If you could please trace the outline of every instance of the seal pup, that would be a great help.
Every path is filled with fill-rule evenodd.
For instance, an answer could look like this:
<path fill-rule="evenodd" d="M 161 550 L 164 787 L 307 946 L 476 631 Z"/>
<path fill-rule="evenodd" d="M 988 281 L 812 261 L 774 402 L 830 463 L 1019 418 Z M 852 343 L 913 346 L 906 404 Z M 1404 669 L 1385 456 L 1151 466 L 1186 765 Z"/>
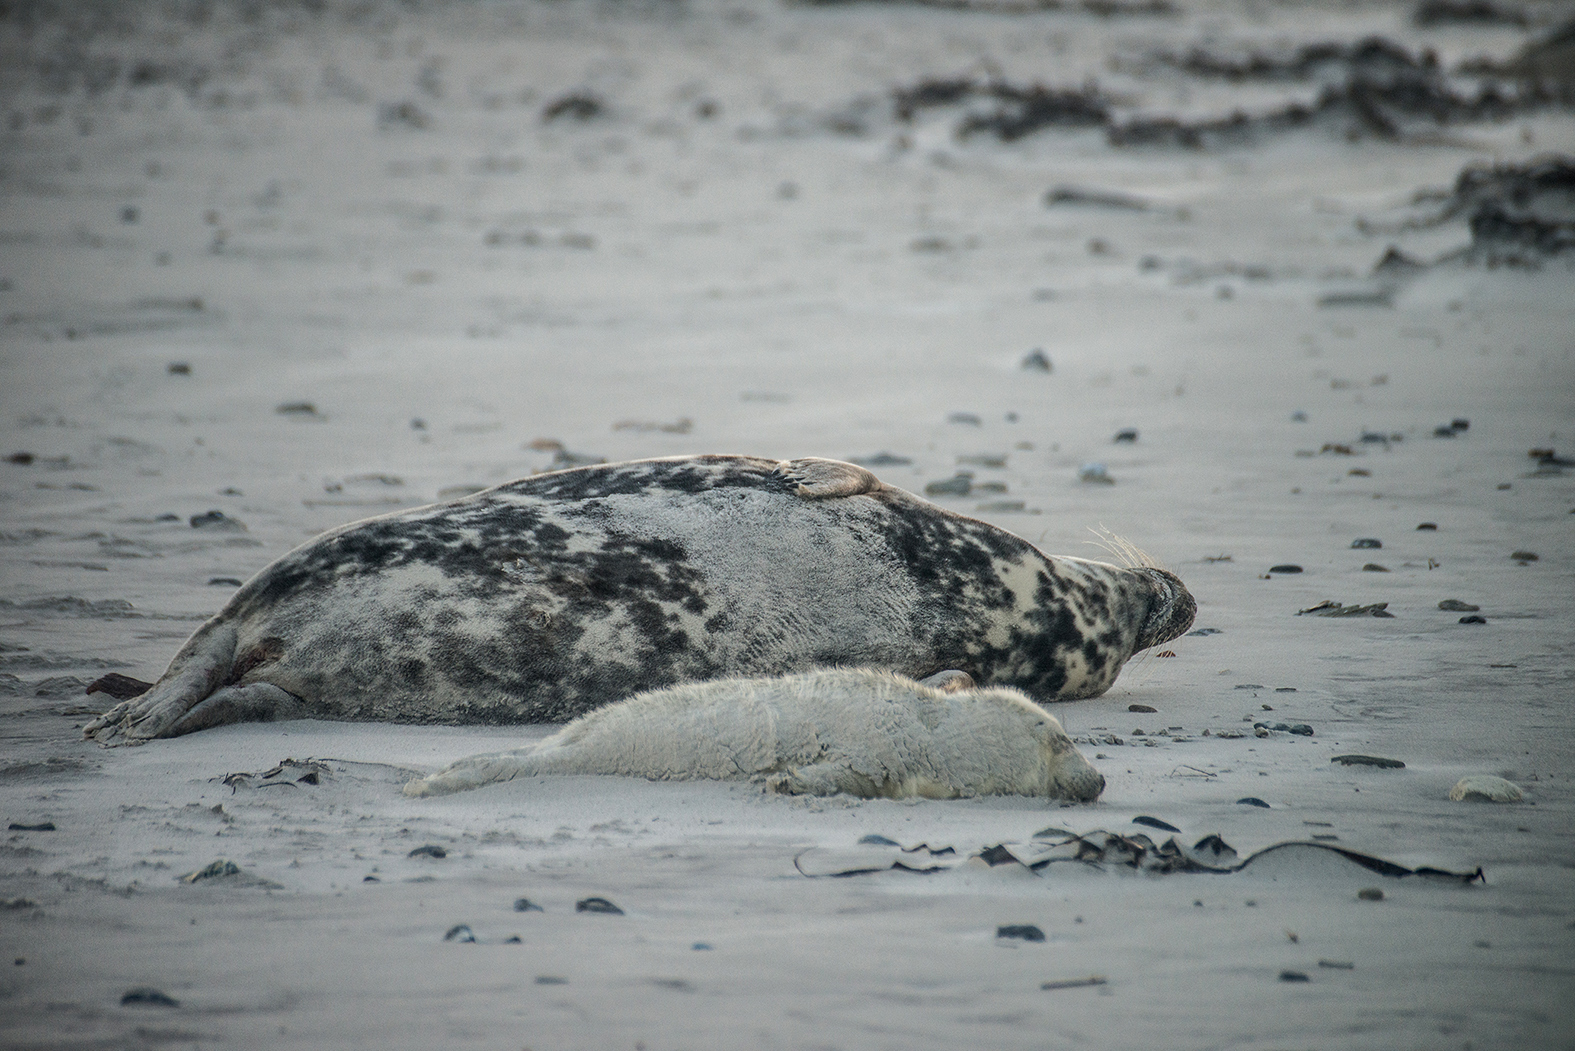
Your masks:
<path fill-rule="evenodd" d="M 87 724 L 86 735 L 107 744 L 134 743 L 238 721 L 295 718 L 501 724 L 566 720 L 642 690 L 722 677 L 778 675 L 831 666 L 866 666 L 919 678 L 949 667 L 964 670 L 982 684 L 1015 686 L 1040 702 L 1095 696 L 1109 688 L 1128 657 L 1189 630 L 1196 606 L 1179 579 L 1162 569 L 1047 556 L 1004 529 L 941 509 L 851 464 L 815 458 L 788 461 L 713 455 L 633 461 L 540 474 L 462 498 L 347 524 L 293 549 L 255 575 L 184 645 L 156 685 Z"/>
<path fill-rule="evenodd" d="M 1102 792 L 1105 781 L 1076 748 L 1056 718 L 1013 688 L 973 688 L 954 679 L 933 686 L 886 672 L 862 669 L 828 669 L 782 677 L 715 680 L 642 693 L 583 715 L 532 747 L 470 757 L 403 787 L 407 796 L 441 795 L 523 777 L 552 774 L 610 774 L 662 780 L 756 780 L 782 793 L 824 795 L 844 793 L 865 798 L 952 798 L 987 795 L 1023 795 L 1089 802 Z"/>

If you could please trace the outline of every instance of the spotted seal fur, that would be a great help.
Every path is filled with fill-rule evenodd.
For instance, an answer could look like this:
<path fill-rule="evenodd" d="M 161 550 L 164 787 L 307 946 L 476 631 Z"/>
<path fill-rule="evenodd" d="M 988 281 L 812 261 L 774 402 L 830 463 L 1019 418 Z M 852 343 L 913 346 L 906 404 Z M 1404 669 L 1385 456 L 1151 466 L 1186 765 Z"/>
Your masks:
<path fill-rule="evenodd" d="M 295 718 L 498 724 L 566 720 L 642 690 L 722 677 L 779 675 L 829 666 L 864 666 L 921 678 L 947 668 L 964 669 L 982 684 L 1018 687 L 1038 702 L 1082 698 L 1106 691 L 1131 655 L 1187 631 L 1196 606 L 1179 579 L 1163 570 L 1048 556 L 1003 529 L 938 508 L 846 462 L 709 455 L 632 461 L 536 475 L 463 498 L 347 524 L 293 549 L 250 579 L 183 647 L 154 687 L 87 724 L 86 735 L 106 744 L 132 743 L 244 720 Z"/>
<path fill-rule="evenodd" d="M 1081 755 L 1056 718 L 1014 688 L 974 688 L 969 678 L 951 671 L 923 684 L 891 673 L 861 668 L 825 670 L 772 678 L 711 680 L 642 693 L 583 715 L 532 747 L 467 758 L 404 787 L 406 796 L 441 795 L 523 777 L 551 774 L 609 774 L 661 779 L 755 780 L 780 793 L 821 795 L 844 793 L 865 798 L 950 798 L 987 795 L 1020 795 L 1092 802 L 1104 788 L 1104 779 Z"/>

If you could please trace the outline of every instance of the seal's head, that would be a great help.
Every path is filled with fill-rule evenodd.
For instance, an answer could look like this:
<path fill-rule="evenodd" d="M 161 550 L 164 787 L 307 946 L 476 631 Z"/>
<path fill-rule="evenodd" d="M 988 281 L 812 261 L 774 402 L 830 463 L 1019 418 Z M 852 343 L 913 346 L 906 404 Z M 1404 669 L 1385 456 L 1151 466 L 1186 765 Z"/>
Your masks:
<path fill-rule="evenodd" d="M 1148 583 L 1152 593 L 1149 612 L 1139 632 L 1136 650 L 1142 650 L 1174 639 L 1186 633 L 1192 626 L 1196 611 L 1196 602 L 1180 579 L 1169 571 L 1149 566 L 1132 567 L 1131 571 Z"/>

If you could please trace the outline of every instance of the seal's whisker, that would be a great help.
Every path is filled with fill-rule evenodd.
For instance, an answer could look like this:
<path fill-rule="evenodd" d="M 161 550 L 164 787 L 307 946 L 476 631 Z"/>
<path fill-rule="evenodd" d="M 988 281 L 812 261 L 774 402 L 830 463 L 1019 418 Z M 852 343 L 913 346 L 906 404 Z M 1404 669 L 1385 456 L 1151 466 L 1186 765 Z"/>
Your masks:
<path fill-rule="evenodd" d="M 1097 528 L 1091 526 L 1089 530 L 1097 539 L 1085 542 L 1104 550 L 1119 565 L 1125 568 L 1164 568 L 1157 560 L 1128 540 L 1110 530 L 1101 523 Z"/>

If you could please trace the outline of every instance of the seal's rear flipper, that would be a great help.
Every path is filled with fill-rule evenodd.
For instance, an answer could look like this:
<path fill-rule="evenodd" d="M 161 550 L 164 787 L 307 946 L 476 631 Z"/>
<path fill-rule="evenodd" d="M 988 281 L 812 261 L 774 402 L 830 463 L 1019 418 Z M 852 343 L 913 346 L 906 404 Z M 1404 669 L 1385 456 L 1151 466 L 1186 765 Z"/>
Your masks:
<path fill-rule="evenodd" d="M 231 673 L 237 644 L 236 630 L 227 624 L 211 621 L 188 641 L 172 662 L 169 670 L 148 692 L 120 703 L 84 726 L 84 737 L 108 746 L 139 743 L 161 736 L 222 685 Z"/>

